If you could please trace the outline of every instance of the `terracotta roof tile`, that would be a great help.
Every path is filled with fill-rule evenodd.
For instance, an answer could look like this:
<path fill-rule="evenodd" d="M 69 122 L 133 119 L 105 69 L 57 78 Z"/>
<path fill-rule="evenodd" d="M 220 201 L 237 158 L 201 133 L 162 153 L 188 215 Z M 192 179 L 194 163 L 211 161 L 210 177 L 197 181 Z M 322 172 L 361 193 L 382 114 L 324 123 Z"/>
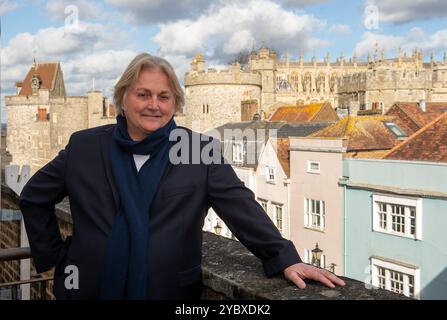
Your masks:
<path fill-rule="evenodd" d="M 279 139 L 275 139 L 277 146 L 276 150 L 278 159 L 287 177 L 290 177 L 290 167 L 289 146 L 289 139 L 287 138 L 277 138 Z"/>
<path fill-rule="evenodd" d="M 442 114 L 415 133 L 406 140 L 388 152 L 384 157 L 386 159 L 411 160 L 422 161 L 447 162 L 447 112 Z"/>
<path fill-rule="evenodd" d="M 316 118 L 319 113 L 323 110 L 329 108 L 333 110 L 330 103 L 319 103 L 317 104 L 313 104 L 298 106 L 289 106 L 279 107 L 272 115 L 269 120 L 272 121 L 300 122 L 307 122 L 311 121 Z M 336 113 L 335 111 L 325 116 L 328 119 L 319 119 L 319 121 L 329 121 L 338 120 L 338 116 L 336 119 Z"/>
<path fill-rule="evenodd" d="M 418 103 L 408 103 L 400 102 L 394 104 L 388 111 L 386 114 L 389 115 L 396 116 L 396 123 L 405 131 L 410 135 L 414 133 L 424 126 L 432 121 L 436 118 L 441 114 L 447 111 L 447 103 L 426 102 L 426 112 L 422 111 Z"/>
<path fill-rule="evenodd" d="M 37 75 L 41 82 L 40 88 L 45 89 L 52 91 L 53 89 L 56 76 L 59 65 L 59 63 L 37 63 L 35 66 L 31 67 L 22 84 L 22 87 L 19 93 L 19 96 L 23 96 L 32 95 L 31 79 L 32 79 L 34 75 Z"/>
<path fill-rule="evenodd" d="M 385 124 L 386 121 L 393 121 L 395 118 L 387 116 L 378 115 L 376 116 L 349 116 L 326 128 L 312 134 L 311 137 L 320 137 L 343 138 L 347 139 L 347 151 L 362 151 L 383 150 L 390 149 L 400 142 L 397 137 Z"/>

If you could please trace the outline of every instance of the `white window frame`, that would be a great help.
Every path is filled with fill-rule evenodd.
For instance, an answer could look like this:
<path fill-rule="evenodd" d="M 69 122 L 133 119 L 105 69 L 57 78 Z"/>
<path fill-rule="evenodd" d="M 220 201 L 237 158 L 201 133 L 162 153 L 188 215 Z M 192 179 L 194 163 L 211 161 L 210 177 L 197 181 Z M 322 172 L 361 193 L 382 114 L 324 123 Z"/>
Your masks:
<path fill-rule="evenodd" d="M 274 166 L 270 166 L 268 165 L 265 167 L 266 171 L 266 181 L 270 183 L 275 183 L 276 177 L 276 168 Z M 270 170 L 272 170 L 273 178 L 273 180 L 270 175 Z"/>
<path fill-rule="evenodd" d="M 258 197 L 258 201 L 261 206 L 265 211 L 267 214 L 268 212 L 268 207 L 269 201 L 259 198 Z M 265 208 L 264 206 L 265 203 Z"/>
<path fill-rule="evenodd" d="M 423 216 L 422 199 L 411 198 L 392 195 L 374 194 L 372 198 L 373 212 L 373 231 L 419 240 L 422 240 L 422 226 Z M 392 217 L 392 205 L 404 206 L 404 222 L 405 230 L 404 232 L 400 232 L 393 230 Z M 386 219 L 386 228 L 382 228 L 380 222 L 380 204 L 385 204 L 387 208 Z M 411 235 L 411 230 L 410 207 L 414 207 L 416 211 L 415 214 L 415 234 Z"/>
<path fill-rule="evenodd" d="M 310 160 L 308 160 L 307 163 L 307 173 L 321 174 L 320 173 L 320 161 Z M 313 169 L 312 168 L 312 164 L 316 164 L 318 165 L 318 169 L 317 170 Z"/>
<path fill-rule="evenodd" d="M 310 249 L 306 249 L 305 247 L 304 252 L 304 263 L 309 263 L 310 265 L 311 261 L 312 253 Z"/>
<path fill-rule="evenodd" d="M 232 146 L 232 150 L 233 154 L 232 153 L 233 162 L 236 163 L 243 163 L 243 143 L 241 142 L 233 142 Z"/>
<path fill-rule="evenodd" d="M 376 258 L 371 257 L 372 285 L 380 288 L 379 279 L 379 268 L 385 269 L 385 289 L 391 292 L 391 271 L 398 272 L 403 274 L 403 295 L 410 297 L 409 290 L 409 276 L 412 276 L 414 281 L 413 286 L 414 295 L 411 297 L 418 299 L 420 292 L 420 269 L 415 267 L 411 267 L 398 264 Z"/>
<path fill-rule="evenodd" d="M 275 225 L 281 233 L 282 235 L 284 227 L 284 222 L 283 205 L 274 203 L 274 214 L 273 212 L 274 217 L 274 221 Z M 278 214 L 278 207 L 281 211 L 281 226 L 278 226 L 278 217 L 277 212 Z"/>
<path fill-rule="evenodd" d="M 325 222 L 326 208 L 325 201 L 305 197 L 304 200 L 304 226 L 312 229 L 319 230 L 323 231 L 325 228 Z M 318 214 L 316 213 L 312 213 L 310 209 L 311 207 L 312 201 L 319 202 L 320 204 L 320 210 L 321 212 L 317 215 L 320 215 L 320 225 L 313 225 L 312 220 L 312 215 Z"/>

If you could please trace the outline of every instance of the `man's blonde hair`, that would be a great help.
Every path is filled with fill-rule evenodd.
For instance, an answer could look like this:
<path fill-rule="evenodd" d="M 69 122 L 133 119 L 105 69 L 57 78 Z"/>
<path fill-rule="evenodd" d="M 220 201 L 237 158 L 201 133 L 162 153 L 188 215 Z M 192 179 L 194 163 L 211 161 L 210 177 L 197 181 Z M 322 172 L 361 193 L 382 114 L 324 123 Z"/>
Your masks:
<path fill-rule="evenodd" d="M 118 114 L 124 115 L 122 111 L 125 97 L 128 89 L 138 80 L 140 73 L 143 68 L 153 69 L 157 69 L 163 72 L 167 76 L 169 85 L 174 97 L 174 108 L 175 112 L 179 112 L 184 104 L 184 94 L 174 70 L 168 61 L 160 57 L 153 56 L 147 53 L 141 53 L 134 58 L 129 64 L 114 88 L 114 103 Z"/>

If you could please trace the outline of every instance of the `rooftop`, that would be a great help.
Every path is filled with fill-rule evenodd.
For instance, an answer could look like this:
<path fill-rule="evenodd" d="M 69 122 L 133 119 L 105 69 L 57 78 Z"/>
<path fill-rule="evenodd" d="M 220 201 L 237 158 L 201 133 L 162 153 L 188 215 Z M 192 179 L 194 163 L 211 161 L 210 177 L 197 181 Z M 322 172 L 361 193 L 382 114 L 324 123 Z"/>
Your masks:
<path fill-rule="evenodd" d="M 400 142 L 401 137 L 392 131 L 389 124 L 393 124 L 394 118 L 392 117 L 380 115 L 374 116 L 350 116 L 346 117 L 334 124 L 312 134 L 311 137 L 328 138 L 344 138 L 348 140 L 347 145 L 347 152 L 360 152 L 380 150 L 387 150 L 392 148 Z"/>
<path fill-rule="evenodd" d="M 231 122 L 214 129 L 219 133 L 220 137 L 216 137 L 215 135 L 209 132 L 207 133 L 223 141 L 226 140 L 227 142 L 232 139 L 232 136 L 226 136 L 225 133 L 232 133 L 224 130 L 235 130 L 240 129 L 242 136 L 235 136 L 236 140 L 246 139 L 250 138 L 250 130 L 253 130 L 254 138 L 258 144 L 252 151 L 262 147 L 261 143 L 265 144 L 268 140 L 271 134 L 280 141 L 278 152 L 278 158 L 286 174 L 289 175 L 290 169 L 289 170 L 288 145 L 288 137 L 294 136 L 301 137 L 307 136 L 334 123 L 335 122 L 320 122 L 298 123 L 287 123 L 283 121 L 278 121 L 274 122 L 270 121 L 244 121 L 240 122 Z M 259 160 L 256 156 L 253 163 L 248 163 L 247 161 L 248 157 L 244 157 L 244 162 L 239 164 L 234 163 L 235 166 L 247 168 L 256 169 Z M 224 154 L 227 158 L 231 155 L 229 149 Z M 276 135 L 269 131 L 272 130 L 276 130 Z M 255 142 L 251 140 L 248 140 L 247 144 Z M 264 137 L 257 136 L 264 133 Z M 287 148 L 284 146 L 286 145 L 285 140 L 287 140 Z M 266 131 L 256 131 L 260 129 Z"/>
<path fill-rule="evenodd" d="M 289 139 L 287 138 L 277 138 L 279 139 L 275 139 L 276 145 L 277 143 L 276 151 L 278 160 L 280 163 L 287 177 L 290 177 L 290 164 L 289 143 Z"/>
<path fill-rule="evenodd" d="M 35 76 L 39 79 L 40 83 L 40 88 L 45 89 L 51 91 L 53 90 L 57 72 L 59 67 L 59 62 L 53 63 L 37 63 L 31 67 L 26 76 L 24 80 L 21 84 L 22 86 L 20 91 L 18 95 L 23 96 L 32 95 L 33 93 L 31 84 L 33 76 Z"/>
<path fill-rule="evenodd" d="M 384 156 L 385 159 L 408 160 L 412 160 L 438 162 L 447 162 L 447 113 L 443 113 L 426 125 L 403 142 L 395 147 L 386 154 Z"/>
<path fill-rule="evenodd" d="M 440 102 L 437 103 L 433 102 L 426 102 L 426 107 L 424 112 L 418 103 L 402 102 L 398 102 L 393 105 L 388 111 L 385 115 L 391 115 L 396 117 L 395 120 L 398 125 L 406 132 L 411 135 L 424 126 L 432 121 L 436 118 L 441 114 L 447 111 L 447 102 L 444 103 Z"/>
<path fill-rule="evenodd" d="M 294 123 L 298 122 L 325 121 L 336 121 L 339 119 L 335 111 L 332 107 L 330 103 L 326 102 L 327 103 L 318 103 L 306 105 L 295 106 L 287 106 L 279 107 L 272 115 L 269 120 L 272 121 L 284 121 Z"/>

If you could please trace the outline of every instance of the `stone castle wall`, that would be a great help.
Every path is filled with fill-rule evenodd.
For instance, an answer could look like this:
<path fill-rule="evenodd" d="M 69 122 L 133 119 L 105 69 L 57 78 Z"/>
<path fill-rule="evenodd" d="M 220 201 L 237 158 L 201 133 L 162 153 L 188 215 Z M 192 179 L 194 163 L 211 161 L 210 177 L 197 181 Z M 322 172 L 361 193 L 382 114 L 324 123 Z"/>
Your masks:
<path fill-rule="evenodd" d="M 220 109 L 214 110 L 219 117 L 222 112 L 224 121 L 209 121 L 205 119 L 216 116 L 205 116 L 200 110 L 210 97 L 217 99 L 228 99 L 229 94 L 221 96 L 221 83 L 244 86 L 250 83 L 247 78 L 251 75 L 260 77 L 260 114 L 268 114 L 276 107 L 282 104 L 305 104 L 323 102 L 330 102 L 334 108 L 350 109 L 350 113 L 354 114 L 363 109 L 373 109 L 373 104 L 379 104 L 383 113 L 396 101 L 417 102 L 421 99 L 436 102 L 447 101 L 447 61 L 434 63 L 433 58 L 430 63 L 424 63 L 422 53 L 415 50 L 410 58 L 401 53 L 395 59 L 385 59 L 383 51 L 380 60 L 377 49 L 371 61 L 369 54 L 367 62 L 358 62 L 356 58 L 346 60 L 342 57 L 337 58 L 336 62 L 331 62 L 329 55 L 322 61 L 318 61 L 314 58 L 310 61 L 303 61 L 302 57 L 297 61 L 291 61 L 287 53 L 285 60 L 278 60 L 276 53 L 266 48 L 262 48 L 257 52 L 250 53 L 245 78 L 234 78 L 238 74 L 244 74 L 237 64 L 224 71 L 216 72 L 212 69 L 207 72 L 204 71 L 205 60 L 202 54 L 193 59 L 190 70 L 185 74 L 186 101 L 187 117 L 186 126 L 190 125 L 193 121 L 206 122 L 206 126 L 228 121 L 240 121 L 240 102 L 232 98 L 230 109 L 234 113 L 234 117 L 227 117 L 226 110 Z M 196 85 L 194 89 L 189 88 Z"/>
<path fill-rule="evenodd" d="M 258 99 L 259 114 L 270 114 L 274 107 L 281 104 L 304 104 L 320 102 L 330 102 L 332 106 L 337 107 L 337 78 L 343 75 L 356 73 L 367 69 L 368 63 L 346 62 L 341 58 L 335 63 L 329 62 L 328 58 L 323 62 L 306 62 L 300 61 L 290 62 L 288 57 L 283 61 L 279 61 L 275 52 L 262 47 L 259 52 L 250 54 L 248 65 L 243 72 L 237 63 L 222 71 L 210 69 L 205 73 L 205 61 L 202 55 L 198 55 L 193 59 L 190 69 L 185 75 L 186 110 L 185 126 L 191 126 L 192 122 L 200 122 L 203 129 L 218 126 L 230 121 L 241 121 L 241 102 L 245 100 Z M 213 114 L 204 112 L 202 107 L 210 104 L 209 100 L 213 101 Z M 249 88 L 254 85 L 259 88 Z M 241 92 L 245 95 L 241 98 Z M 247 95 L 247 91 L 252 93 Z"/>
<path fill-rule="evenodd" d="M 11 164 L 24 165 L 28 163 L 31 167 L 31 175 L 39 169 L 54 158 L 67 144 L 72 133 L 87 128 L 116 122 L 114 116 L 104 115 L 103 108 L 104 104 L 102 93 L 88 94 L 88 96 L 50 98 L 47 91 L 39 91 L 39 95 L 23 97 L 13 96 L 5 98 L 7 113 L 7 123 L 8 133 L 6 142 L 8 151 L 12 157 Z M 46 119 L 37 119 L 38 108 L 45 108 L 47 113 Z M 106 112 L 108 112 L 108 100 L 106 99 Z"/>
<path fill-rule="evenodd" d="M 349 108 L 351 113 L 356 113 L 360 110 L 373 109 L 373 104 L 379 104 L 381 111 L 386 112 L 394 103 L 399 101 L 412 102 L 418 102 L 422 99 L 435 102 L 446 101 L 447 95 L 442 95 L 442 90 L 447 87 L 444 83 L 441 84 L 436 78 L 437 76 L 431 65 L 424 64 L 420 61 L 416 60 L 411 64 L 407 61 L 405 64 L 396 62 L 395 58 L 388 61 L 380 61 L 376 64 L 372 65 L 370 69 L 362 72 L 344 76 L 338 79 L 338 105 L 343 108 Z"/>
<path fill-rule="evenodd" d="M 229 122 L 241 121 L 241 101 L 246 100 L 244 97 L 249 96 L 251 100 L 256 100 L 259 104 L 261 97 L 261 89 L 259 85 L 243 84 L 223 84 L 215 85 L 195 85 L 186 87 L 186 117 L 185 126 L 197 131 L 205 132 L 209 129 L 214 128 Z"/>

